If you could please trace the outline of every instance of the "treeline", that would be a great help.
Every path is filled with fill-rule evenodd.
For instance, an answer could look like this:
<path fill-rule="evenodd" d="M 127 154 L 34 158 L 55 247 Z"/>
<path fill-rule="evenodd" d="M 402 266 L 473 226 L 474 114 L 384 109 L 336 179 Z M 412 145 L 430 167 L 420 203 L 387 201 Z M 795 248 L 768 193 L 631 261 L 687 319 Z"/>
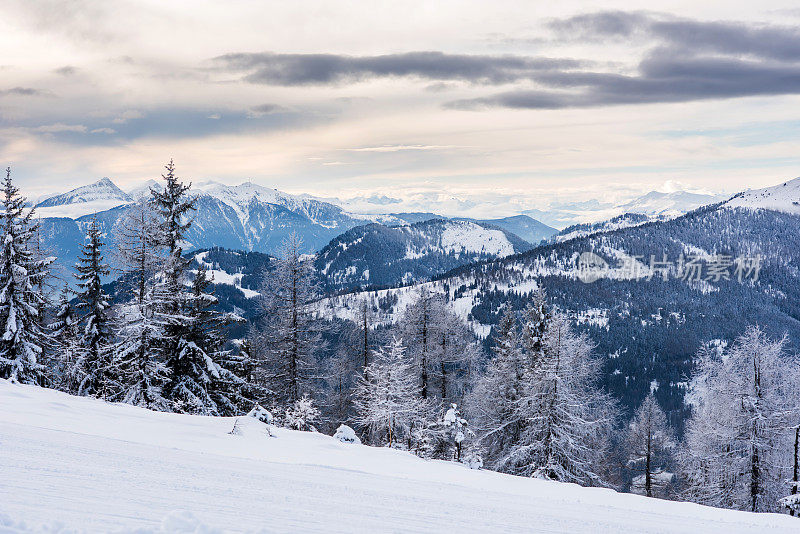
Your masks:
<path fill-rule="evenodd" d="M 245 338 L 230 341 L 229 327 L 242 319 L 219 311 L 210 286 L 213 280 L 200 260 L 192 270 L 182 252 L 195 207 L 188 187 L 179 180 L 170 161 L 161 187 L 131 207 L 118 227 L 118 252 L 106 259 L 102 233 L 95 222 L 89 225 L 73 284 L 65 284 L 56 307 L 48 304 L 48 266 L 54 261 L 40 249 L 37 222 L 7 173 L 3 184 L 2 245 L 0 261 L 0 378 L 158 410 L 215 416 L 240 415 L 259 405 L 271 411 L 272 422 L 300 430 L 332 432 L 341 425 L 352 426 L 369 445 L 403 448 L 423 457 L 454 461 L 516 475 L 625 490 L 651 496 L 750 511 L 798 511 L 798 447 L 800 443 L 800 374 L 797 359 L 785 353 L 786 339 L 774 341 L 758 328 L 750 327 L 730 346 L 704 346 L 692 377 L 691 414 L 680 442 L 655 395 L 656 383 L 631 419 L 626 417 L 603 383 L 603 364 L 589 338 L 539 290 L 529 295 L 524 303 L 497 303 L 501 318 L 488 344 L 480 342 L 442 297 L 421 287 L 395 324 L 377 324 L 378 309 L 366 298 L 349 310 L 349 321 L 328 321 L 319 316 L 317 274 L 299 239 L 291 237 L 263 277 L 259 316 L 248 324 Z M 113 261 L 126 281 L 125 290 L 113 303 L 100 284 Z"/>

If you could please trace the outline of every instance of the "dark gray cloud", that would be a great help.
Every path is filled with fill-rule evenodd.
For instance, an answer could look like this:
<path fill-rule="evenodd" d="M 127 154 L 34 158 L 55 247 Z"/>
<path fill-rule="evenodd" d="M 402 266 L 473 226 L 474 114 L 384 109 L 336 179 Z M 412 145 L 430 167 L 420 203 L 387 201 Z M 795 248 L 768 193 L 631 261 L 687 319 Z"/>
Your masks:
<path fill-rule="evenodd" d="M 51 93 L 37 89 L 28 87 L 24 87 L 16 86 L 18 87 L 7 88 L 9 89 L 0 90 L 0 96 L 49 96 Z"/>
<path fill-rule="evenodd" d="M 449 54 L 433 51 L 424 51 L 374 56 L 355 56 L 322 54 L 231 53 L 213 59 L 221 69 L 242 73 L 242 79 L 251 83 L 288 86 L 350 83 L 366 79 L 386 77 L 414 77 L 438 81 L 455 80 L 486 84 L 503 84 L 531 78 L 535 73 L 557 69 L 571 69 L 586 66 L 586 62 L 569 59 L 538 57 Z"/>
<path fill-rule="evenodd" d="M 537 87 L 519 89 L 479 98 L 461 100 L 448 103 L 448 107 L 460 109 L 478 109 L 488 107 L 505 107 L 527 109 L 553 109 L 633 104 L 663 103 L 769 95 L 787 95 L 800 94 L 800 29 L 781 26 L 750 25 L 734 22 L 704 22 L 641 12 L 628 13 L 615 11 L 581 15 L 551 22 L 549 26 L 564 40 L 603 41 L 617 39 L 642 39 L 651 46 L 639 63 L 634 75 L 607 72 L 551 70 L 537 73 L 531 78 Z"/>
<path fill-rule="evenodd" d="M 52 72 L 67 77 L 77 74 L 78 70 L 75 66 L 67 65 L 56 69 Z"/>
<path fill-rule="evenodd" d="M 698 21 L 664 14 L 643 12 L 604 11 L 552 21 L 549 25 L 561 39 L 599 41 L 618 38 L 623 39 L 637 38 L 659 42 L 670 48 L 693 54 L 713 53 L 748 56 L 785 61 L 796 61 L 800 56 L 800 28 L 793 26 L 770 25 L 725 21 Z"/>
<path fill-rule="evenodd" d="M 751 61 L 720 58 L 702 58 L 688 59 L 651 57 L 640 64 L 641 75 L 635 76 L 601 73 L 553 73 L 538 80 L 546 89 L 524 89 L 505 92 L 485 97 L 448 102 L 447 107 L 459 109 L 478 109 L 488 107 L 502 107 L 534 109 L 553 109 L 634 104 L 667 103 L 766 95 L 781 95 L 800 94 L 800 65 L 766 65 Z"/>
<path fill-rule="evenodd" d="M 277 104 L 271 103 L 264 103 L 266 104 L 257 105 L 250 108 L 251 112 L 257 115 L 276 113 L 287 111 L 285 107 Z"/>

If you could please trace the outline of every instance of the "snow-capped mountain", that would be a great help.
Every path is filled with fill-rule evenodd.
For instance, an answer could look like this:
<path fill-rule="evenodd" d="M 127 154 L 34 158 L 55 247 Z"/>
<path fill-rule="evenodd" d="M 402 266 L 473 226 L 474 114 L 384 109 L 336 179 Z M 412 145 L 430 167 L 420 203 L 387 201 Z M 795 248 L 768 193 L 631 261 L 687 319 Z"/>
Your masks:
<path fill-rule="evenodd" d="M 667 193 L 655 191 L 650 192 L 627 203 L 618 205 L 614 208 L 624 213 L 641 214 L 656 218 L 665 218 L 676 217 L 705 205 L 712 204 L 724 200 L 724 196 L 684 191 L 676 191 Z"/>
<path fill-rule="evenodd" d="M 795 214 L 800 214 L 800 178 L 796 178 L 778 185 L 760 189 L 752 190 L 748 190 L 737 194 L 727 201 L 724 205 L 731 208 L 762 209 L 772 210 Z"/>
<path fill-rule="evenodd" d="M 552 204 L 548 208 L 527 210 L 523 213 L 542 221 L 546 224 L 558 228 L 566 228 L 573 226 L 598 223 L 627 214 L 644 215 L 654 220 L 673 218 L 703 206 L 726 200 L 727 196 L 685 191 L 680 190 L 667 193 L 656 191 L 651 191 L 630 201 L 619 203 L 601 202 L 596 200 L 573 202 L 565 202 Z"/>
<path fill-rule="evenodd" d="M 39 217 L 59 217 L 76 218 L 90 214 L 105 211 L 112 208 L 130 203 L 133 199 L 129 194 L 123 191 L 107 177 L 92 184 L 76 188 L 68 192 L 51 196 L 39 201 L 35 208 Z"/>
<path fill-rule="evenodd" d="M 353 228 L 333 240 L 319 252 L 315 262 L 328 290 L 350 289 L 361 286 L 388 286 L 423 280 L 442 273 L 455 267 L 481 260 L 494 259 L 529 250 L 532 245 L 506 230 L 484 223 L 462 220 L 433 219 L 409 225 L 390 227 L 378 224 L 372 224 Z"/>

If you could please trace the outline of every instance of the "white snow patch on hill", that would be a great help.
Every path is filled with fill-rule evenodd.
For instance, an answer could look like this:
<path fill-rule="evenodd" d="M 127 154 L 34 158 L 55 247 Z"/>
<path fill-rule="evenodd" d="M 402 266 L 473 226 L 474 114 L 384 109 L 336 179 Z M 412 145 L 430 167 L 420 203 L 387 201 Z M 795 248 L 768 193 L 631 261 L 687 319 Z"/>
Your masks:
<path fill-rule="evenodd" d="M 503 231 L 484 228 L 480 225 L 470 222 L 460 221 L 454 224 L 448 224 L 441 234 L 441 246 L 445 251 L 459 253 L 463 252 L 474 253 L 480 253 L 502 257 L 515 253 L 513 245 Z"/>
<path fill-rule="evenodd" d="M 737 194 L 725 203 L 726 207 L 736 208 L 757 209 L 765 209 L 793 214 L 800 214 L 800 178 L 796 178 L 778 185 L 761 189 L 750 190 Z"/>
<path fill-rule="evenodd" d="M 797 532 L 797 519 L 782 515 L 735 512 L 563 484 L 473 470 L 452 462 L 426 461 L 405 452 L 346 443 L 324 435 L 273 428 L 274 438 L 257 431 L 232 436 L 234 419 L 159 413 L 0 380 L 0 435 L 2 439 L 0 498 L 0 531 L 9 532 L 277 532 L 445 532 L 694 533 Z"/>

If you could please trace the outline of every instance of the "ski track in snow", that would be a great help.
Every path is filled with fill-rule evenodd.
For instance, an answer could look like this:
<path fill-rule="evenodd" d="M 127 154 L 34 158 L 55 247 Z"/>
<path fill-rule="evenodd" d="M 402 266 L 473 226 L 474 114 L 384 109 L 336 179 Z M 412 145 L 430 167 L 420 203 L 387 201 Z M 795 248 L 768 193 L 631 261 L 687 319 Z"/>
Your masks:
<path fill-rule="evenodd" d="M 123 405 L 117 405 L 0 380 L 0 532 L 195 532 L 513 532 L 570 533 L 797 532 L 797 519 L 782 515 L 735 512 L 575 486 L 473 470 L 450 462 L 426 461 L 404 452 L 342 443 L 328 436 L 274 428 L 275 439 L 252 431 L 238 437 L 228 434 L 235 418 L 216 418 L 158 413 Z"/>

